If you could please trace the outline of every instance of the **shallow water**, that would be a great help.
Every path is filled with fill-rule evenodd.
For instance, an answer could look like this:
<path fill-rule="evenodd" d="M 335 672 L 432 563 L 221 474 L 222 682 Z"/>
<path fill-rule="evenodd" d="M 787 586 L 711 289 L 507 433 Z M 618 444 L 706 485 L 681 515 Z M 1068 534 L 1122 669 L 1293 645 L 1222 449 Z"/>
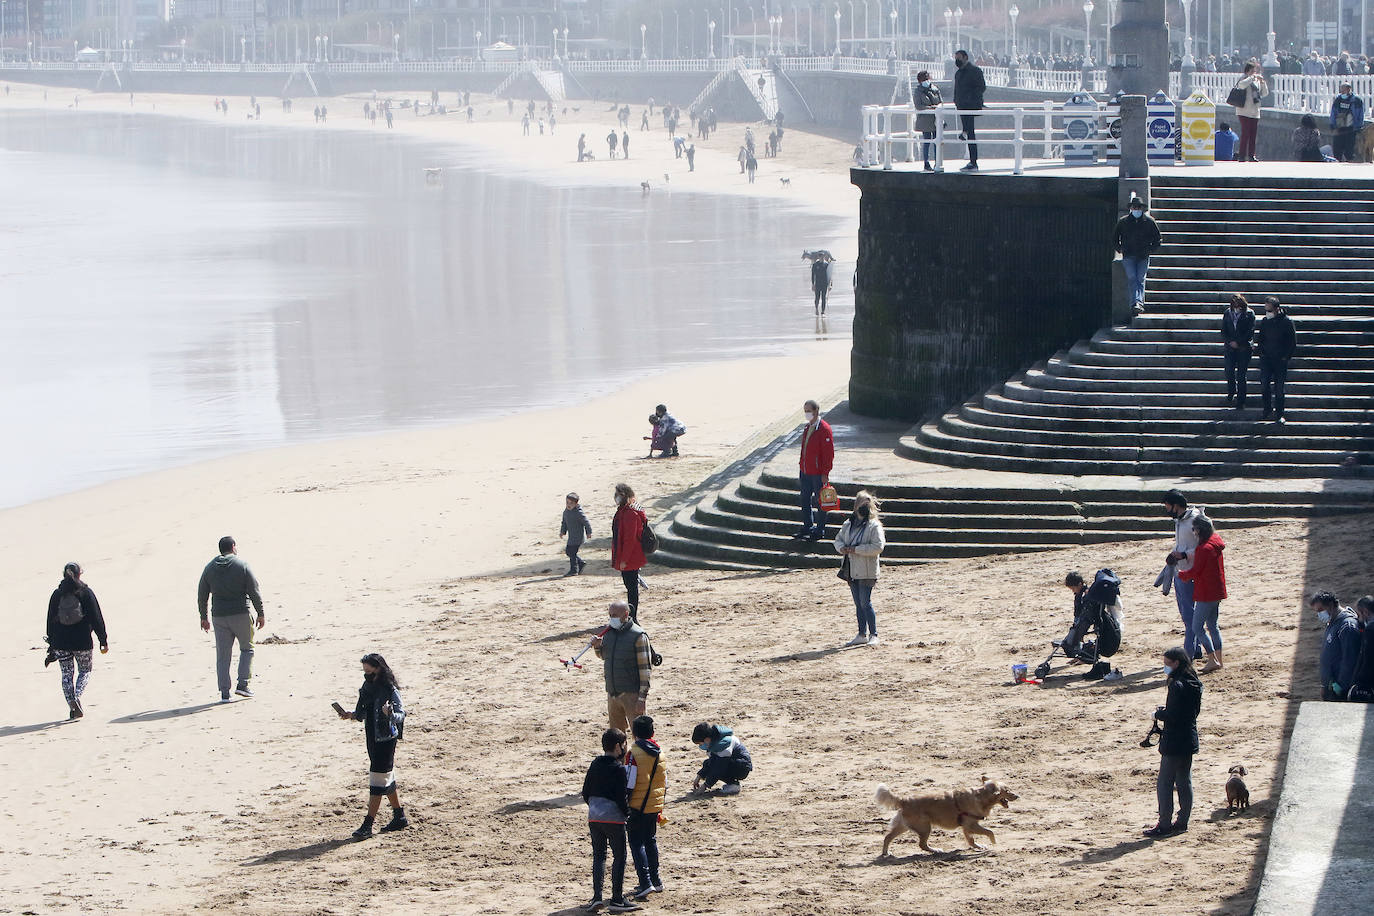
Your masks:
<path fill-rule="evenodd" d="M 0 424 L 9 446 L 0 452 L 0 506 L 14 505 L 111 479 L 214 455 L 295 441 L 441 423 L 577 401 L 655 369 L 780 351 L 790 343 L 817 338 L 802 247 L 853 248 L 852 223 L 762 201 L 719 195 L 560 187 L 481 171 L 477 159 L 387 134 L 274 130 L 148 116 L 0 113 Z M 848 336 L 853 292 L 837 275 L 827 336 Z M 426 184 L 422 168 L 449 161 L 439 185 Z"/>

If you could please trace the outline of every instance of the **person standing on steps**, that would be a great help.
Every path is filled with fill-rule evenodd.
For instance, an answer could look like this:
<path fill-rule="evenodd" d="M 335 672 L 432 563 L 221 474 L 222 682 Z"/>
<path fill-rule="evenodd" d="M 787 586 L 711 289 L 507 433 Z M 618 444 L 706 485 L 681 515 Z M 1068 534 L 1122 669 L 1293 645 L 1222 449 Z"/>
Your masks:
<path fill-rule="evenodd" d="M 830 260 L 828 256 L 820 255 L 812 260 L 810 270 L 815 303 L 815 314 L 824 316 L 826 311 L 828 292 L 832 286 L 831 277 Z"/>
<path fill-rule="evenodd" d="M 102 611 L 94 593 L 82 580 L 82 568 L 74 562 L 64 566 L 62 579 L 50 597 L 46 625 L 48 649 L 45 667 L 53 661 L 59 662 L 63 694 L 69 706 L 69 720 L 82 719 L 84 712 L 81 697 L 88 684 L 93 668 L 93 649 L 92 632 L 97 637 L 102 655 L 108 652 L 108 638 Z"/>
<path fill-rule="evenodd" d="M 1233 88 L 1245 90 L 1245 103 L 1236 107 L 1236 112 L 1240 122 L 1241 130 L 1239 147 L 1236 157 L 1237 162 L 1257 162 L 1256 147 L 1259 122 L 1261 114 L 1261 100 L 1269 94 L 1268 86 L 1257 63 L 1252 61 L 1245 64 L 1242 77 Z"/>
<path fill-rule="evenodd" d="M 872 593 L 879 577 L 880 555 L 885 546 L 885 535 L 879 516 L 879 501 L 869 493 L 861 490 L 855 496 L 853 514 L 843 524 L 834 542 L 836 550 L 848 560 L 849 583 L 858 621 L 858 633 L 847 645 L 878 645 L 879 639 L 876 629 L 876 617 L 872 604 Z"/>
<path fill-rule="evenodd" d="M 266 622 L 258 582 L 248 565 L 238 557 L 235 539 L 225 535 L 218 543 L 220 554 L 204 567 L 198 588 L 198 602 L 201 628 L 208 632 L 212 630 L 211 617 L 215 637 L 218 684 L 222 703 L 230 700 L 230 662 L 234 641 L 238 642 L 240 652 L 236 693 L 245 698 L 254 697 L 249 685 L 254 654 L 254 622 L 248 611 L 250 601 L 256 610 L 256 629 L 261 630 Z"/>
<path fill-rule="evenodd" d="M 813 400 L 807 400 L 803 407 L 806 424 L 802 430 L 799 463 L 801 526 L 792 538 L 818 541 L 823 536 L 825 525 L 825 511 L 818 508 L 817 502 L 820 490 L 828 483 L 829 474 L 833 466 L 834 454 L 833 433 L 829 424 L 821 418 L 818 403 Z"/>
<path fill-rule="evenodd" d="M 1163 501 L 1166 512 L 1175 524 L 1175 540 L 1173 549 L 1166 557 L 1166 566 L 1171 570 L 1172 584 L 1177 607 L 1185 630 L 1185 647 L 1192 659 L 1201 658 L 1193 625 L 1196 607 L 1193 581 L 1182 577 L 1180 573 L 1191 568 L 1198 543 L 1197 535 L 1193 527 L 1193 521 L 1205 514 L 1202 506 L 1190 506 L 1185 496 L 1179 490 L 1171 490 L 1165 496 Z"/>
<path fill-rule="evenodd" d="M 1193 800 L 1191 773 L 1193 758 L 1199 749 L 1197 722 L 1201 707 L 1203 688 L 1187 652 L 1180 646 L 1164 651 L 1163 663 L 1168 673 L 1166 704 L 1158 708 L 1154 715 L 1161 725 L 1159 748 L 1161 759 L 1157 780 L 1158 819 L 1156 825 L 1144 830 L 1145 837 L 1164 838 L 1187 831 Z M 1175 788 L 1178 795 L 1178 818 L 1173 820 Z"/>
<path fill-rule="evenodd" d="M 1266 315 L 1260 320 L 1257 331 L 1262 409 L 1261 420 L 1267 420 L 1273 417 L 1280 426 L 1286 423 L 1284 416 L 1284 389 L 1288 368 L 1296 348 L 1294 324 L 1282 307 L 1277 297 L 1270 296 L 1265 299 Z"/>
<path fill-rule="evenodd" d="M 1227 406 L 1234 405 L 1236 409 L 1244 409 L 1248 390 L 1246 376 L 1251 357 L 1253 335 L 1256 317 L 1244 296 L 1237 294 L 1231 297 L 1229 306 L 1224 312 L 1221 323 L 1225 377 L 1227 386 Z"/>
<path fill-rule="evenodd" d="M 1223 668 L 1222 643 L 1218 623 L 1220 602 L 1227 597 L 1223 555 L 1225 543 L 1215 532 L 1211 521 L 1205 516 L 1199 515 L 1192 523 L 1198 542 L 1191 568 L 1179 572 L 1179 578 L 1193 582 L 1195 607 L 1192 630 L 1195 638 L 1208 658 L 1200 673 L 1206 673 Z"/>
<path fill-rule="evenodd" d="M 1333 100 L 1330 112 L 1330 128 L 1332 132 L 1333 157 L 1340 162 L 1355 162 L 1355 148 L 1356 138 L 1364 127 L 1364 101 L 1353 93 L 1353 83 L 1344 80 L 1340 85 L 1338 93 Z"/>
<path fill-rule="evenodd" d="M 962 112 L 983 110 L 986 84 L 982 69 L 969 61 L 968 50 L 955 51 L 954 101 L 956 109 Z M 960 139 L 968 140 L 968 162 L 960 171 L 978 171 L 978 146 L 976 142 L 976 115 L 960 114 L 961 130 Z"/>
<path fill-rule="evenodd" d="M 646 514 L 637 506 L 633 489 L 628 484 L 618 483 L 613 491 L 616 508 L 612 523 L 612 568 L 621 572 L 622 580 L 626 590 L 630 617 L 636 621 L 639 599 L 640 571 L 647 563 L 642 544 L 643 532 L 648 523 Z"/>
<path fill-rule="evenodd" d="M 364 821 L 352 835 L 357 840 L 373 837 L 373 826 L 383 797 L 387 797 L 392 809 L 392 819 L 381 828 L 382 833 L 407 828 L 410 824 L 399 801 L 398 789 L 394 780 L 394 761 L 396 746 L 402 735 L 405 714 L 396 677 L 380 653 L 369 653 L 360 659 L 364 680 L 354 712 L 338 711 L 340 719 L 363 722 L 366 745 L 369 759 L 369 803 Z"/>
<path fill-rule="evenodd" d="M 1119 220 L 1115 228 L 1113 243 L 1115 251 L 1120 252 L 1135 315 L 1145 312 L 1145 283 L 1151 253 L 1159 249 L 1162 243 L 1162 237 L 1157 224 L 1146 212 L 1144 202 L 1138 197 L 1131 197 L 1128 214 Z"/>
<path fill-rule="evenodd" d="M 629 603 L 618 600 L 610 604 L 608 626 L 603 635 L 593 637 L 591 643 L 596 656 L 603 660 L 603 670 L 607 701 L 609 726 L 625 730 L 636 717 L 645 715 L 652 674 L 651 649 L 648 635 L 631 617 Z"/>

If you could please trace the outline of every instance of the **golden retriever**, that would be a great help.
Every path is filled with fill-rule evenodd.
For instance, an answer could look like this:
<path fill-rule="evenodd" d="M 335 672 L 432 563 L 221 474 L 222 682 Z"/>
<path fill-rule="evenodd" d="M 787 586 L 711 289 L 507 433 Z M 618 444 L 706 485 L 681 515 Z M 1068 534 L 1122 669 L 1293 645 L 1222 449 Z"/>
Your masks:
<path fill-rule="evenodd" d="M 905 798 L 896 797 L 883 784 L 876 787 L 875 800 L 881 809 L 896 810 L 883 841 L 882 856 L 887 858 L 890 842 L 908 829 L 918 835 L 920 848 L 928 852 L 939 853 L 945 851 L 932 848 L 928 842 L 932 826 L 950 830 L 961 828 L 970 848 L 983 849 L 974 838 L 975 834 L 987 836 L 991 842 L 996 843 L 994 833 L 979 824 L 999 803 L 1005 808 L 1019 797 L 1002 784 L 983 777 L 983 784 L 976 789 L 934 793 Z"/>

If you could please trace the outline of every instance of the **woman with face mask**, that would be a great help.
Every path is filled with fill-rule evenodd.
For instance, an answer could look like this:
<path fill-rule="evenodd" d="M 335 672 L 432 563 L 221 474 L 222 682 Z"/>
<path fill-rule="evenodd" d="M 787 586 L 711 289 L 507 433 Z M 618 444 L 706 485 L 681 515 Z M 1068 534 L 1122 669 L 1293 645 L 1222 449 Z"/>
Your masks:
<path fill-rule="evenodd" d="M 1156 710 L 1155 718 L 1159 720 L 1162 731 L 1159 743 L 1161 759 L 1157 780 L 1158 822 L 1143 831 L 1147 837 L 1163 838 L 1187 831 L 1193 800 L 1191 769 L 1193 758 L 1199 748 L 1197 719 L 1200 712 L 1203 689 L 1188 653 L 1181 647 L 1174 647 L 1163 653 L 1163 661 L 1168 677 L 1165 705 Z M 1178 818 L 1173 820 L 1173 798 L 1176 790 L 1178 797 Z"/>
<path fill-rule="evenodd" d="M 381 655 L 371 652 L 360 659 L 364 680 L 355 709 L 351 713 L 335 705 L 340 719 L 363 722 L 366 745 L 369 759 L 369 799 L 366 817 L 361 826 L 352 835 L 357 840 L 372 838 L 374 821 L 383 797 L 387 797 L 392 809 L 392 818 L 380 831 L 388 832 L 406 828 L 410 824 L 401 805 L 393 774 L 396 745 L 401 736 L 405 713 L 399 692 L 397 678 Z"/>
<path fill-rule="evenodd" d="M 917 75 L 918 84 L 913 92 L 916 111 L 925 113 L 917 115 L 916 128 L 922 132 L 923 140 L 922 146 L 924 171 L 934 171 L 930 158 L 935 145 L 933 141 L 936 135 L 936 115 L 932 112 L 942 104 L 942 97 L 938 86 L 932 81 L 930 71 L 922 70 Z"/>
<path fill-rule="evenodd" d="M 612 523 L 612 567 L 621 572 L 632 620 L 637 621 L 639 593 L 640 571 L 647 563 L 641 540 L 644 528 L 648 524 L 647 515 L 636 506 L 634 490 L 628 484 L 620 483 L 615 486 L 614 497 L 616 508 Z"/>
<path fill-rule="evenodd" d="M 872 604 L 872 592 L 879 575 L 880 555 L 885 546 L 885 534 L 878 516 L 879 501 L 867 491 L 859 491 L 855 497 L 853 513 L 842 526 L 834 542 L 836 550 L 848 560 L 849 583 L 858 621 L 858 634 L 846 645 L 853 646 L 879 644 L 875 614 Z"/>

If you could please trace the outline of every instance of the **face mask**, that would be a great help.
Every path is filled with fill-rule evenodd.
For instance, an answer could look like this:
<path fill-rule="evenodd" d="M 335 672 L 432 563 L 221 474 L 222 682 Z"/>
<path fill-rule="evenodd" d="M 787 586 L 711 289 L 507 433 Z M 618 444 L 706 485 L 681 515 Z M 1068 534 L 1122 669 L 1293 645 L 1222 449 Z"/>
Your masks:
<path fill-rule="evenodd" d="M 804 415 L 808 423 L 815 422 L 816 418 L 816 414 L 814 412 L 807 411 Z"/>
<path fill-rule="evenodd" d="M 931 87 L 931 81 L 923 81 L 919 83 L 920 88 L 927 89 Z"/>
<path fill-rule="evenodd" d="M 1317 615 L 1319 622 L 1324 626 L 1329 625 L 1331 618 L 1329 611 L 1322 610 Z"/>
<path fill-rule="evenodd" d="M 956 59 L 955 62 L 956 67 L 962 68 L 966 65 L 967 61 Z"/>
<path fill-rule="evenodd" d="M 622 622 L 620 618 L 610 617 L 608 623 L 609 628 L 613 630 L 618 630 L 622 627 Z"/>
<path fill-rule="evenodd" d="M 1138 219 L 1143 217 L 1145 211 L 1138 209 L 1131 209 L 1131 216 Z"/>
<path fill-rule="evenodd" d="M 710 742 L 706 742 L 698 745 L 699 749 L 703 751 L 709 751 L 710 747 Z"/>
<path fill-rule="evenodd" d="M 1343 100 L 1348 100 L 1350 97 L 1350 93 L 1341 93 L 1339 97 Z"/>
<path fill-rule="evenodd" d="M 1166 665 L 1162 668 L 1161 672 L 1165 677 L 1169 677 L 1174 673 L 1174 669 L 1173 669 Z"/>

